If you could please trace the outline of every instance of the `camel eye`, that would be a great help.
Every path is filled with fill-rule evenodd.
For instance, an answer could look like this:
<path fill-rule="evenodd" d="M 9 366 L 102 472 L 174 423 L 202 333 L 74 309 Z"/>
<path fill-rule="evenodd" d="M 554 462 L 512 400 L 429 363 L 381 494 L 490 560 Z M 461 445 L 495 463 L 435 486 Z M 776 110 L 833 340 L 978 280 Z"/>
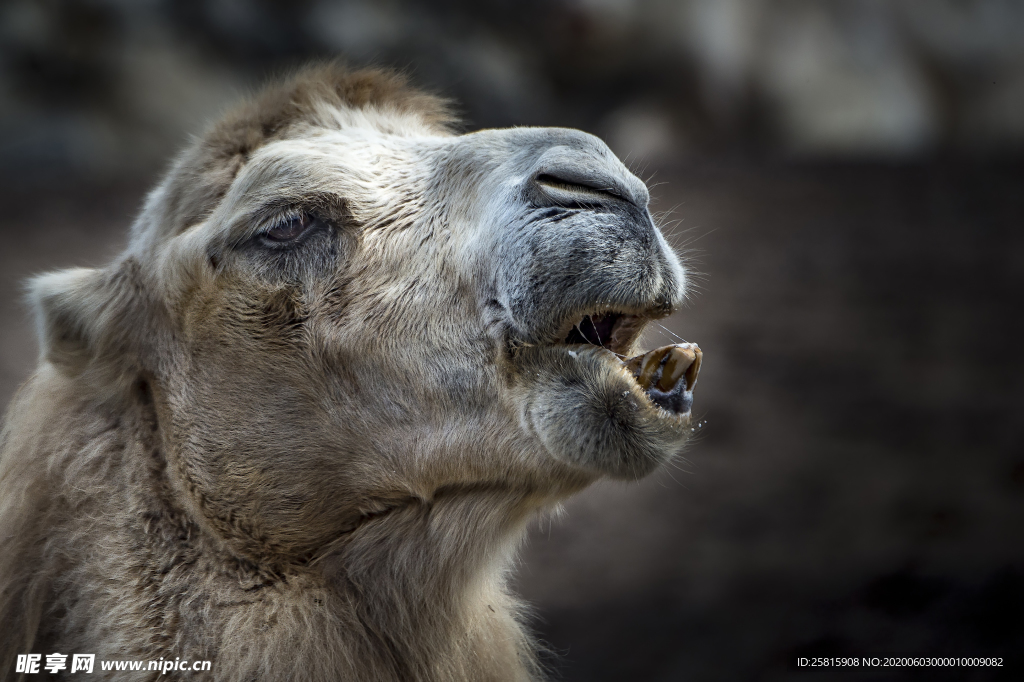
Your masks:
<path fill-rule="evenodd" d="M 305 233 L 315 221 L 305 214 L 298 215 L 289 217 L 283 219 L 274 225 L 264 233 L 265 238 L 272 242 L 281 243 L 294 241 Z"/>

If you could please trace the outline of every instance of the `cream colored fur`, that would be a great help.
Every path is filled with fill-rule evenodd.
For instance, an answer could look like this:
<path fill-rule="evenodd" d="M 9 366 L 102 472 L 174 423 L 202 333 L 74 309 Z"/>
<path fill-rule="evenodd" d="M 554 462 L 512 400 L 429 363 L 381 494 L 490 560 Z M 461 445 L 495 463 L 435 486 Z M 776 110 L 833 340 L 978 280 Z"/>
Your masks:
<path fill-rule="evenodd" d="M 455 135 L 444 102 L 409 89 L 398 76 L 326 65 L 305 70 L 233 111 L 187 150 L 145 204 L 126 252 L 103 270 L 78 269 L 41 276 L 30 285 L 43 352 L 39 367 L 15 397 L 4 426 L 0 477 L 0 679 L 14 679 L 14 657 L 21 653 L 95 653 L 98 659 L 210 659 L 216 680 L 524 680 L 540 677 L 516 602 L 505 587 L 508 568 L 531 518 L 603 475 L 632 478 L 644 475 L 681 449 L 687 420 L 662 417 L 608 352 L 595 347 L 570 355 L 553 343 L 574 318 L 604 309 L 661 317 L 680 305 L 684 272 L 646 213 L 647 191 L 596 138 L 568 129 L 515 129 Z M 300 240 L 282 245 L 267 238 L 267 229 L 300 214 L 319 220 Z M 155 673 L 100 673 L 97 679 L 156 680 Z M 569 177 L 568 190 L 540 186 L 538 177 Z"/>

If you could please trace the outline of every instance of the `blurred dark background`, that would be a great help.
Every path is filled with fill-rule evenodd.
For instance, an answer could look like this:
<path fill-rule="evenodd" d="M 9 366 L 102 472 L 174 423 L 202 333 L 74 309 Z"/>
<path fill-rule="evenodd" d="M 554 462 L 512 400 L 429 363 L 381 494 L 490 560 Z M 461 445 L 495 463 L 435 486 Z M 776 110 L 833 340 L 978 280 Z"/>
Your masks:
<path fill-rule="evenodd" d="M 674 333 L 699 342 L 706 353 L 696 400 L 701 436 L 675 466 L 638 484 L 601 484 L 565 505 L 566 513 L 535 528 L 518 571 L 517 588 L 535 607 L 534 626 L 548 646 L 552 675 L 561 680 L 1024 680 L 1024 427 L 1021 423 L 1024 281 L 1024 3 L 1017 0 L 502 0 L 488 1 L 6 0 L 0 7 L 0 315 L 0 400 L 6 401 L 33 366 L 37 351 L 19 289 L 24 277 L 50 268 L 103 263 L 120 249 L 133 214 L 176 150 L 224 107 L 268 78 L 312 58 L 333 56 L 404 68 L 417 83 L 456 100 L 469 128 L 517 125 L 575 126 L 600 135 L 653 188 L 653 209 L 698 276 L 690 304 L 647 343 L 668 342 Z M 797 657 L 822 656 L 1003 656 L 1002 669 L 807 670 L 796 667 Z"/>

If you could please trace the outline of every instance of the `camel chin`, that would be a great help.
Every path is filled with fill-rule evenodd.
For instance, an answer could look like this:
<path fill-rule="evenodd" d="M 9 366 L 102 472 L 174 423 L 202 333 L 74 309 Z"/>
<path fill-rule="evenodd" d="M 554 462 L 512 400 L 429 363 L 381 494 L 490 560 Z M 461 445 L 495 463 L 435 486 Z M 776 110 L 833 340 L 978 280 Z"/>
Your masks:
<path fill-rule="evenodd" d="M 701 353 L 693 343 L 668 346 L 624 360 L 612 351 L 593 345 L 558 344 L 546 347 L 523 349 L 519 354 L 526 373 L 535 375 L 524 393 L 523 418 L 537 434 L 553 457 L 598 474 L 619 478 L 640 478 L 650 473 L 678 453 L 691 434 L 691 407 Z"/>

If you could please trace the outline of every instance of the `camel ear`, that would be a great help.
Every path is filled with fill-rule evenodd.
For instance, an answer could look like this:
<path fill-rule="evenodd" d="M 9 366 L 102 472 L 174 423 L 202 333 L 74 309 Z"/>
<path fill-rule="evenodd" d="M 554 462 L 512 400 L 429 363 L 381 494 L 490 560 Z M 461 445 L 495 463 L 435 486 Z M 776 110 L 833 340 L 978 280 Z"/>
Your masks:
<path fill-rule="evenodd" d="M 78 375 L 97 361 L 132 362 L 137 346 L 131 338 L 140 332 L 138 315 L 131 314 L 138 308 L 137 290 L 126 283 L 122 273 L 96 269 L 76 268 L 37 276 L 29 282 L 28 299 L 36 315 L 37 332 L 43 357 L 72 375 Z"/>

